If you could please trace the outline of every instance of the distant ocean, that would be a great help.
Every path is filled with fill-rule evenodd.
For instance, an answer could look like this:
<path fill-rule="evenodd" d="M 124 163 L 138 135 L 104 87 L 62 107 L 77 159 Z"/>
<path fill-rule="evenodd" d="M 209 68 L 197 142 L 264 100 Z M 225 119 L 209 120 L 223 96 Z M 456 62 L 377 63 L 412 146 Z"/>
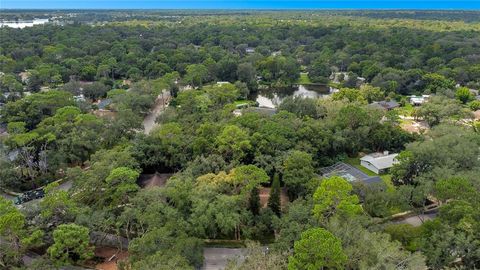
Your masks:
<path fill-rule="evenodd" d="M 79 1 L 61 0 L 0 0 L 0 8 L 3 9 L 400 9 L 445 10 L 480 10 L 480 0 L 419 0 L 415 1 L 411 0 L 372 0 L 368 1 L 360 0 L 300 0 L 296 1 L 286 0 L 269 0 L 263 1 L 255 0 L 227 0 L 223 1 L 217 0 L 138 0 L 134 1 L 126 0 L 83 0 Z"/>

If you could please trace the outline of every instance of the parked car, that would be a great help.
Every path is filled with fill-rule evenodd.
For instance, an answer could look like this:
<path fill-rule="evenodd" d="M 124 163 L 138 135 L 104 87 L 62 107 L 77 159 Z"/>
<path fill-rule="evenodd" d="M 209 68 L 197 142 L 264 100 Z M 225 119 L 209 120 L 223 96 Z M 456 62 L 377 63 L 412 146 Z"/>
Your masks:
<path fill-rule="evenodd" d="M 28 191 L 18 196 L 14 199 L 14 203 L 17 205 L 19 205 L 32 200 L 43 198 L 45 195 L 44 189 L 42 188 L 40 188 L 40 189 Z"/>

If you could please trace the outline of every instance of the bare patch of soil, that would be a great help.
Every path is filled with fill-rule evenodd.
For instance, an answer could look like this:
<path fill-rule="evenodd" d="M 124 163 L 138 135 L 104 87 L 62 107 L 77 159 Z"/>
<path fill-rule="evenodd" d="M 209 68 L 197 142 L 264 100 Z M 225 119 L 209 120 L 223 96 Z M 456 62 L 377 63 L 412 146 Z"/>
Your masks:
<path fill-rule="evenodd" d="M 262 207 L 262 208 L 266 208 L 268 205 L 268 201 L 270 196 L 270 192 L 271 188 L 267 187 L 264 187 L 259 189 L 260 203 Z M 288 197 L 286 191 L 286 189 L 282 188 L 281 193 L 280 200 L 281 198 L 281 207 L 283 208 L 287 205 L 288 201 Z"/>
<path fill-rule="evenodd" d="M 121 251 L 115 248 L 107 247 L 97 247 L 95 250 L 95 256 L 98 257 L 102 258 L 105 260 L 103 262 L 96 265 L 94 269 L 101 270 L 118 270 L 117 263 L 121 261 L 126 261 L 128 257 L 128 251 Z"/>

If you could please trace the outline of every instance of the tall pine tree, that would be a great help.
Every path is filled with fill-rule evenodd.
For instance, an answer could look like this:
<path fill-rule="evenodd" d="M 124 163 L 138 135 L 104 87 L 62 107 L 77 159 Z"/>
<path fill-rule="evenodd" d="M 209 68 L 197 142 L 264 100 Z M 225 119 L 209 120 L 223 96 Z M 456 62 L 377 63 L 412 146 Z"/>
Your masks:
<path fill-rule="evenodd" d="M 274 174 L 273 181 L 270 193 L 270 195 L 268 203 L 268 207 L 270 207 L 272 211 L 278 215 L 280 215 L 281 211 L 281 202 L 280 195 L 281 191 L 280 182 L 278 174 Z"/>
<path fill-rule="evenodd" d="M 255 216 L 259 214 L 260 210 L 260 200 L 259 191 L 257 187 L 253 188 L 250 194 L 249 203 L 249 208 L 250 210 Z"/>

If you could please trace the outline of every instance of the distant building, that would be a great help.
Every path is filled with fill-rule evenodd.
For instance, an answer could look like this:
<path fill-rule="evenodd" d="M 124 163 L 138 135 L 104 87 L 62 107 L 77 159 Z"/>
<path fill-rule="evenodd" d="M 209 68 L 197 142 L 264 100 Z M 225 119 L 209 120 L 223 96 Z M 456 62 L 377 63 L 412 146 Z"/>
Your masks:
<path fill-rule="evenodd" d="M 219 85 L 223 85 L 230 84 L 230 82 L 226 81 L 219 81 L 215 84 Z"/>
<path fill-rule="evenodd" d="M 250 54 L 251 53 L 255 53 L 255 48 L 249 47 L 248 46 L 245 50 L 245 52 Z"/>
<path fill-rule="evenodd" d="M 271 55 L 274 57 L 282 55 L 282 52 L 280 51 L 274 51 L 276 52 L 272 52 Z"/>
<path fill-rule="evenodd" d="M 81 102 L 86 101 L 85 96 L 82 94 L 74 96 L 73 97 L 76 102 Z"/>
<path fill-rule="evenodd" d="M 360 159 L 361 165 L 364 167 L 377 174 L 384 173 L 396 163 L 396 158 L 399 154 L 391 154 L 390 155 L 388 151 L 383 152 L 385 153 L 373 153 L 365 156 Z"/>
<path fill-rule="evenodd" d="M 354 183 L 372 184 L 379 183 L 383 183 L 382 179 L 378 176 L 370 176 L 358 169 L 348 164 L 341 162 L 339 162 L 331 166 L 320 169 L 323 177 L 339 176 L 345 179 L 349 182 Z"/>
<path fill-rule="evenodd" d="M 382 101 L 378 102 L 374 102 L 369 105 L 369 106 L 378 108 L 384 110 L 388 110 L 386 111 L 392 110 L 395 108 L 399 107 L 400 105 L 398 102 L 394 101 Z"/>
<path fill-rule="evenodd" d="M 430 95 L 426 95 L 418 96 L 412 95 L 414 96 L 410 96 L 410 103 L 415 106 L 419 106 L 429 101 Z"/>

